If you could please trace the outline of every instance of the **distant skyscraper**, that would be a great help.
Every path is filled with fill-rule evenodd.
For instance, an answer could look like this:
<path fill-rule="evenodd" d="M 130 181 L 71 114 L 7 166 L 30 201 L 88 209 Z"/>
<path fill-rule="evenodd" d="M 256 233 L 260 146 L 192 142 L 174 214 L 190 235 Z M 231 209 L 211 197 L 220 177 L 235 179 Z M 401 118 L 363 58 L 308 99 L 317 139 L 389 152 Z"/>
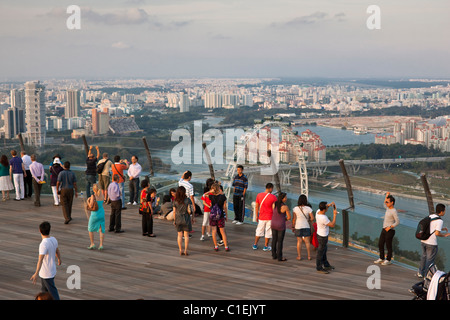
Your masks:
<path fill-rule="evenodd" d="M 65 118 L 70 118 L 79 117 L 80 113 L 80 99 L 81 95 L 79 90 L 69 89 L 67 92 L 67 101 L 65 109 Z"/>
<path fill-rule="evenodd" d="M 29 144 L 40 147 L 45 144 L 46 130 L 46 121 L 45 98 L 45 87 L 38 81 L 25 82 L 25 112 L 26 136 Z"/>
<path fill-rule="evenodd" d="M 223 103 L 222 100 L 222 94 L 214 93 L 215 92 L 205 93 L 205 108 L 221 108 Z"/>
<path fill-rule="evenodd" d="M 96 109 L 92 109 L 92 130 L 94 135 L 98 135 L 105 134 L 109 131 L 109 121 L 110 119 L 109 114 L 107 109 L 103 111 L 105 112 L 100 112 Z"/>
<path fill-rule="evenodd" d="M 15 107 L 24 110 L 25 108 L 25 91 L 22 89 L 12 89 L 10 92 L 10 101 L 11 107 Z"/>
<path fill-rule="evenodd" d="M 25 132 L 25 110 L 16 107 L 12 107 L 4 111 L 4 122 L 5 138 L 8 139 L 16 138 L 19 133 Z"/>
<path fill-rule="evenodd" d="M 182 92 L 181 94 L 180 92 L 180 112 L 189 112 L 189 107 L 190 101 L 188 95 Z"/>

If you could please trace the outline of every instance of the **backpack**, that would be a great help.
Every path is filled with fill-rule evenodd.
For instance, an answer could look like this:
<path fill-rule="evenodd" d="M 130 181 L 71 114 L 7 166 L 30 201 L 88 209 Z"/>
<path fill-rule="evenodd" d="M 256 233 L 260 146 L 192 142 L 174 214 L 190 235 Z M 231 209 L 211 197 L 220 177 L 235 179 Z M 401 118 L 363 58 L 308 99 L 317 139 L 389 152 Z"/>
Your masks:
<path fill-rule="evenodd" d="M 102 174 L 102 173 L 107 162 L 111 160 L 107 159 L 106 161 L 102 162 L 97 165 L 96 171 L 98 174 Z"/>
<path fill-rule="evenodd" d="M 434 230 L 432 234 L 430 231 L 430 223 L 435 220 L 440 219 L 440 217 L 434 218 L 430 218 L 432 217 L 428 216 L 424 218 L 418 223 L 418 224 L 415 235 L 417 239 L 422 240 L 427 240 L 434 232 Z"/>
<path fill-rule="evenodd" d="M 220 208 L 218 204 L 215 204 L 215 205 L 211 207 L 210 212 L 210 220 L 215 221 L 220 220 L 222 213 Z"/>

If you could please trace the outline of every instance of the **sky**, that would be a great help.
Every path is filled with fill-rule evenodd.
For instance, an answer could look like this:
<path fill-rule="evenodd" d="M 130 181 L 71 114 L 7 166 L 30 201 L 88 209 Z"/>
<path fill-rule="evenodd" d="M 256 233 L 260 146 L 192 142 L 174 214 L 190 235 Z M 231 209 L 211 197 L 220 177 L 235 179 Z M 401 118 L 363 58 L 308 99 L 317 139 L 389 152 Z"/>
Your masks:
<path fill-rule="evenodd" d="M 376 0 L 196 0 L 39 0 L 2 1 L 0 5 L 0 81 L 57 78 L 74 79 L 149 78 L 267 77 L 382 78 L 450 78 L 450 21 L 449 17 L 450 1 L 446 0 Z M 380 9 L 380 29 L 369 30 L 366 23 L 373 13 L 367 13 L 367 8 L 375 3 Z M 80 29 L 69 30 L 66 23 L 72 14 L 66 11 L 71 4 L 80 7 Z"/>

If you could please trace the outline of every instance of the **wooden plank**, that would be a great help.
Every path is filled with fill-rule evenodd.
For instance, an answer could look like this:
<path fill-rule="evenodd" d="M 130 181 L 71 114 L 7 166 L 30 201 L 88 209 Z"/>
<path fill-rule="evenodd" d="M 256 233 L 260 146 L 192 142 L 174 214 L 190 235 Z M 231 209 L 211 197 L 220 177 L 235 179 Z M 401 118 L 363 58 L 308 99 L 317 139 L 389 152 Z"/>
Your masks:
<path fill-rule="evenodd" d="M 73 221 L 65 226 L 61 207 L 53 207 L 51 196 L 42 196 L 42 207 L 34 207 L 32 199 L 19 202 L 11 200 L 0 203 L 0 299 L 12 300 L 19 299 L 31 300 L 40 289 L 40 284 L 34 286 L 29 280 L 36 267 L 40 237 L 38 226 L 45 219 L 52 224 L 51 235 L 57 238 L 62 256 L 62 265 L 57 267 L 56 284 L 63 300 L 125 300 L 146 299 L 233 300 L 237 299 L 280 300 L 352 299 L 357 300 L 409 300 L 413 296 L 407 291 L 417 280 L 413 271 L 398 265 L 381 266 L 381 290 L 369 290 L 365 284 L 368 278 L 367 267 L 373 264 L 374 257 L 353 250 L 330 244 L 327 258 L 337 269 L 326 275 L 318 274 L 315 270 L 315 260 L 296 261 L 296 238 L 291 232 L 287 233 L 284 242 L 284 253 L 288 261 L 280 262 L 271 259 L 271 253 L 251 249 L 254 239 L 255 226 L 250 224 L 238 225 L 227 222 L 226 228 L 231 250 L 227 253 L 221 246 L 219 252 L 214 252 L 211 238 L 200 242 L 201 218 L 196 219 L 193 236 L 189 241 L 190 256 L 179 256 L 174 225 L 166 220 L 154 219 L 154 231 L 156 238 L 142 237 L 141 232 L 141 218 L 135 205 L 122 213 L 123 234 L 105 233 L 104 251 L 86 250 L 89 243 L 86 217 L 79 198 L 74 200 Z M 65 272 L 70 265 L 79 265 L 81 272 L 81 289 L 68 289 L 66 282 L 70 274 Z M 108 225 L 110 208 L 106 205 L 106 225 Z M 95 241 L 97 247 L 99 238 L 96 232 Z M 306 257 L 306 248 L 301 252 Z"/>

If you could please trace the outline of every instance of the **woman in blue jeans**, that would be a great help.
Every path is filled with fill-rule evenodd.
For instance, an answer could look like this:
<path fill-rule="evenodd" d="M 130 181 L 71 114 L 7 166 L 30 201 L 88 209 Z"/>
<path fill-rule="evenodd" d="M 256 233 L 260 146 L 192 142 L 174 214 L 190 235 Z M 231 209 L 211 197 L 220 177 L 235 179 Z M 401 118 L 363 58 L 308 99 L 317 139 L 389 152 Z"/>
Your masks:
<path fill-rule="evenodd" d="M 282 249 L 286 228 L 286 221 L 289 221 L 291 218 L 290 212 L 288 206 L 286 205 L 287 197 L 286 193 L 281 192 L 278 197 L 277 201 L 274 205 L 273 213 L 271 222 L 272 236 L 272 258 L 281 261 L 287 261 L 287 259 L 283 257 Z"/>

